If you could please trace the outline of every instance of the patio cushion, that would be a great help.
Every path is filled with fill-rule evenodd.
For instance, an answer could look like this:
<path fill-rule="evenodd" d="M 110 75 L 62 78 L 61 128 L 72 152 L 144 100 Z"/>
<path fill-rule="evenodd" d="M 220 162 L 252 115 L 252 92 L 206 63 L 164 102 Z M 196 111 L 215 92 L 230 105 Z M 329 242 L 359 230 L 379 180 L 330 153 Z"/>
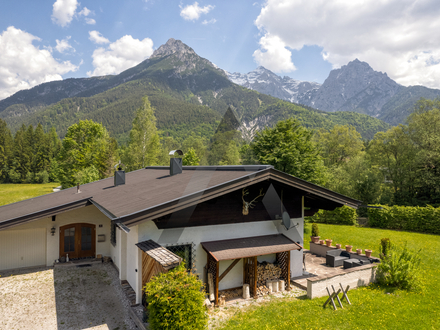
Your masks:
<path fill-rule="evenodd" d="M 361 266 L 361 261 L 358 259 L 347 259 L 349 260 L 344 260 L 343 263 L 344 269 L 351 268 L 359 266 Z"/>

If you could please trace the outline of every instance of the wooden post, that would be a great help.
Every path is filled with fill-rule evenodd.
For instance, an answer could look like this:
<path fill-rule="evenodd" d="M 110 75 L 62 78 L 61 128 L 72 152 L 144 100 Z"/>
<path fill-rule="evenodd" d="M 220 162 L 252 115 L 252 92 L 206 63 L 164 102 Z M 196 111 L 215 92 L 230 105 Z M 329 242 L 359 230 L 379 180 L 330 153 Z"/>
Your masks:
<path fill-rule="evenodd" d="M 287 291 L 290 291 L 291 290 L 290 283 L 290 256 L 291 258 L 290 253 L 292 252 L 288 251 L 287 252 L 287 277 L 286 281 L 287 285 Z"/>
<path fill-rule="evenodd" d="M 246 284 L 246 270 L 247 258 L 243 258 L 243 285 Z M 249 284 L 248 282 L 247 284 Z"/>
<path fill-rule="evenodd" d="M 255 256 L 254 259 L 254 283 L 252 284 L 253 286 L 254 294 L 254 298 L 257 298 L 257 275 L 258 277 L 257 272 L 257 256 Z"/>
<path fill-rule="evenodd" d="M 219 298 L 218 294 L 219 288 L 219 261 L 217 261 L 216 264 L 216 268 L 215 285 L 215 306 L 218 306 L 219 302 Z"/>

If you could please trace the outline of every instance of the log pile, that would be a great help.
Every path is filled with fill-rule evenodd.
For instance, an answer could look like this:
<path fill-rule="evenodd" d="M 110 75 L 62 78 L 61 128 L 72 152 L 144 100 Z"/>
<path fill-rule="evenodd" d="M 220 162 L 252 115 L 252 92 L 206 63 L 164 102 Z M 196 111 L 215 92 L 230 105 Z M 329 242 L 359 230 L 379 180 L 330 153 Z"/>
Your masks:
<path fill-rule="evenodd" d="M 241 288 L 236 288 L 238 289 L 230 290 L 232 289 L 219 291 L 219 297 L 221 296 L 225 296 L 225 301 L 227 301 L 236 298 L 241 298 L 243 295 L 243 289 Z"/>
<path fill-rule="evenodd" d="M 280 279 L 281 275 L 281 268 L 277 265 L 265 262 L 261 263 L 259 263 L 257 267 L 257 287 L 264 286 L 266 286 L 267 281 L 278 280 Z"/>
<path fill-rule="evenodd" d="M 261 296 L 273 293 L 272 288 L 267 287 L 272 284 L 267 283 L 269 282 L 279 280 L 281 276 L 281 269 L 278 265 L 265 262 L 261 263 L 258 263 L 257 268 L 257 296 Z"/>

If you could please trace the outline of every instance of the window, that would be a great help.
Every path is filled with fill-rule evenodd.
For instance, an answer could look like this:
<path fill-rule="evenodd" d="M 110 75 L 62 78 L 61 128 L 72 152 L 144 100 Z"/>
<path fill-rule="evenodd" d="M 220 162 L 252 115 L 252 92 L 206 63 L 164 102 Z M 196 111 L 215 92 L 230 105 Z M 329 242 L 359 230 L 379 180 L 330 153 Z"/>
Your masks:
<path fill-rule="evenodd" d="M 185 263 L 185 267 L 186 267 L 188 271 L 194 268 L 196 266 L 194 265 L 195 259 L 195 251 L 194 247 L 195 247 L 193 243 L 186 243 L 188 244 L 166 246 L 167 249 L 172 252 L 178 256 L 182 258 L 182 259 Z"/>
<path fill-rule="evenodd" d="M 111 229 L 110 240 L 112 245 L 115 246 L 116 246 L 116 224 L 113 220 L 111 223 Z"/>

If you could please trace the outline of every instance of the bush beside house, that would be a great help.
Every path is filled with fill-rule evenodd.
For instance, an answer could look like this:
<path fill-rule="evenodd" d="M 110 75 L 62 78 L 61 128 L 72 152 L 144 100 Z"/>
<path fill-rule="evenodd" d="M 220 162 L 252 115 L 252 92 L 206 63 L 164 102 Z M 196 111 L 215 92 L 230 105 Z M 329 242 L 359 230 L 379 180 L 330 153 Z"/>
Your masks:
<path fill-rule="evenodd" d="M 195 329 L 206 329 L 208 317 L 204 303 L 205 296 L 202 283 L 195 274 L 188 272 L 182 263 L 180 266 L 166 273 L 159 274 L 146 284 L 144 288 L 147 298 L 149 313 L 149 321 L 151 329 L 167 329 L 179 330 Z"/>

